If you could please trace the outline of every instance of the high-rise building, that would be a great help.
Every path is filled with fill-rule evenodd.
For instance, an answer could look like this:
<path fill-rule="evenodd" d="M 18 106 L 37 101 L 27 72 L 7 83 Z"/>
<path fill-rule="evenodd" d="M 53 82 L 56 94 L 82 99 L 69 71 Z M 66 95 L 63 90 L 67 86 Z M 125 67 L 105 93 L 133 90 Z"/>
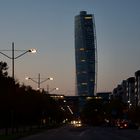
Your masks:
<path fill-rule="evenodd" d="M 87 12 L 85 11 L 81 11 L 79 15 L 75 16 L 75 53 L 76 71 L 76 91 L 78 96 L 94 96 L 96 92 L 97 80 L 97 57 L 96 38 L 95 27 L 94 16 L 91 14 L 87 14 Z"/>
<path fill-rule="evenodd" d="M 140 70 L 139 70 L 135 72 L 135 83 L 136 81 L 135 85 L 135 89 L 136 95 L 135 94 L 136 100 L 136 107 L 137 105 L 140 106 Z"/>

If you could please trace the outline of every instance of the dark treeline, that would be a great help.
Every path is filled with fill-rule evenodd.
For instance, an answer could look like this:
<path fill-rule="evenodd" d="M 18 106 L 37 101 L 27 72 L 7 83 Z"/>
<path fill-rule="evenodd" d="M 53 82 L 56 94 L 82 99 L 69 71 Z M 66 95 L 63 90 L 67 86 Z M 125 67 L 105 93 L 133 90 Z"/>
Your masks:
<path fill-rule="evenodd" d="M 6 128 L 13 127 L 35 125 L 39 125 L 42 123 L 54 123 L 52 122 L 58 123 L 62 122 L 63 118 L 63 113 L 60 108 L 57 102 L 50 97 L 49 94 L 45 94 L 45 92 L 41 92 L 33 89 L 29 86 L 25 86 L 24 84 L 20 85 L 18 81 L 14 80 L 12 77 L 8 76 L 7 68 L 8 69 L 7 63 L 3 62 L 0 62 L 0 127 L 3 128 L 8 127 Z"/>

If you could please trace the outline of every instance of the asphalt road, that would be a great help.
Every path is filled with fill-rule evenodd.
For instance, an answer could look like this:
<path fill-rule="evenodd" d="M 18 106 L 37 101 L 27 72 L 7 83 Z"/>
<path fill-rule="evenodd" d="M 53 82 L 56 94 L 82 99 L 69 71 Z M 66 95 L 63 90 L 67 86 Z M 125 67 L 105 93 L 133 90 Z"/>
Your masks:
<path fill-rule="evenodd" d="M 19 139 L 22 140 L 140 140 L 140 130 L 125 129 L 121 129 L 105 127 L 92 127 L 88 126 L 84 127 L 76 128 L 70 126 L 66 126 L 59 128 L 55 129 L 47 130 L 42 133 L 41 133 L 34 135 Z"/>

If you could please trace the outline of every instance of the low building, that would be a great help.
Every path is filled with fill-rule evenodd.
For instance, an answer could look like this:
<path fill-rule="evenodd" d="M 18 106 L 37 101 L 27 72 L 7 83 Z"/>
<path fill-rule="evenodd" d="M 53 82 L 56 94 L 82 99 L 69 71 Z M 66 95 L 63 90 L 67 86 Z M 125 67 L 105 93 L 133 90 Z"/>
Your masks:
<path fill-rule="evenodd" d="M 108 103 L 111 99 L 112 92 L 99 92 L 95 95 L 97 95 L 97 97 L 101 97 L 104 102 L 104 103 Z"/>

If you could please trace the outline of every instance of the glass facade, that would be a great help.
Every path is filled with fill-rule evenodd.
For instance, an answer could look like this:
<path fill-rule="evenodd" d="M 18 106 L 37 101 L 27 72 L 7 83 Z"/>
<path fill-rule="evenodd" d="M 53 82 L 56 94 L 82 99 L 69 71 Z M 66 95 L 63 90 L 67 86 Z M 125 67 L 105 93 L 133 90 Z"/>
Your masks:
<path fill-rule="evenodd" d="M 94 16 L 90 14 L 86 14 L 88 13 L 86 11 L 82 11 L 81 10 L 80 15 L 75 16 L 75 53 L 76 71 L 76 81 L 77 95 L 82 96 L 94 96 L 95 92 L 96 76 L 96 41 L 94 21 Z"/>

